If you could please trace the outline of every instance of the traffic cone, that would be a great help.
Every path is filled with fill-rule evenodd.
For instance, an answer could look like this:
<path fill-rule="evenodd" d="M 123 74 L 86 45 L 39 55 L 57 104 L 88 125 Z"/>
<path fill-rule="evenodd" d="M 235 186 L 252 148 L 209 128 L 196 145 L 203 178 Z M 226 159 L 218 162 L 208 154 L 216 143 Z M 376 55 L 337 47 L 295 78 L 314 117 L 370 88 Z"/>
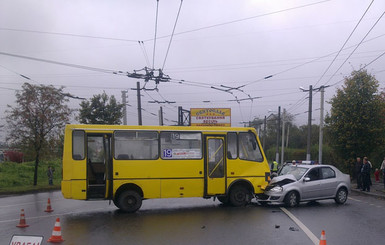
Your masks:
<path fill-rule="evenodd" d="M 325 232 L 323 229 L 322 231 L 320 240 L 319 245 L 327 245 L 326 239 Z"/>
<path fill-rule="evenodd" d="M 21 209 L 20 220 L 19 224 L 15 227 L 24 228 L 30 226 L 26 224 L 25 216 L 24 211 L 24 209 Z"/>
<path fill-rule="evenodd" d="M 61 235 L 61 229 L 60 222 L 60 218 L 57 218 L 55 224 L 52 234 L 52 235 L 47 241 L 47 242 L 58 243 L 62 242 L 64 241 Z"/>
<path fill-rule="evenodd" d="M 47 208 L 46 208 L 45 212 L 53 212 L 54 211 L 51 207 L 50 198 L 48 198 Z"/>

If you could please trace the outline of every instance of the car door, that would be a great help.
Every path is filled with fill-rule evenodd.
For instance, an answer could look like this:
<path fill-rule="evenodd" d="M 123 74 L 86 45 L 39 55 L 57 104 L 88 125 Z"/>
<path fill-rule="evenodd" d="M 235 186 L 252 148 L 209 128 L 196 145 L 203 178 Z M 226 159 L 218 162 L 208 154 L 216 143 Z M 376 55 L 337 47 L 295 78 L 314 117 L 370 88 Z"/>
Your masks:
<path fill-rule="evenodd" d="M 332 168 L 328 167 L 321 167 L 320 170 L 322 171 L 320 171 L 322 179 L 321 182 L 321 186 L 324 198 L 325 197 L 332 197 L 335 195 L 338 182 L 337 180 L 335 171 Z"/>
<path fill-rule="evenodd" d="M 321 168 L 317 167 L 309 170 L 305 176 L 304 175 L 304 180 L 308 177 L 308 181 L 304 181 L 301 190 L 302 188 L 302 193 L 301 200 L 314 199 L 324 195 L 324 193 L 322 193 L 321 186 L 320 169 Z"/>

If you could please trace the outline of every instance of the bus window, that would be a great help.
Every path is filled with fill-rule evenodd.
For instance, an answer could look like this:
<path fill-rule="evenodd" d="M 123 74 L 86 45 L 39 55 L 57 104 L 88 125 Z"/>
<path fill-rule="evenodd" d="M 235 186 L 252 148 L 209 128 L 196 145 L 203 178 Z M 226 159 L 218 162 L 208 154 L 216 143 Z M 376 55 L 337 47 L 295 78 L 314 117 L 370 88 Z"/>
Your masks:
<path fill-rule="evenodd" d="M 103 137 L 101 136 L 88 136 L 88 153 L 87 155 L 90 162 L 91 163 L 104 163 L 105 158 L 103 149 Z"/>
<path fill-rule="evenodd" d="M 116 131 L 114 135 L 114 145 L 115 151 L 114 155 L 117 160 L 137 159 L 141 159 L 152 160 L 158 158 L 158 133 L 149 131 Z"/>
<path fill-rule="evenodd" d="M 85 144 L 84 146 L 85 141 L 84 136 L 85 138 L 85 132 L 83 131 L 75 130 L 77 131 L 73 131 L 72 140 L 73 138 L 72 151 L 72 156 L 74 160 L 83 160 L 85 157 Z"/>
<path fill-rule="evenodd" d="M 209 139 L 208 144 L 209 159 L 208 160 L 208 177 L 211 178 L 220 178 L 224 177 L 224 147 L 223 140 L 221 139 Z"/>
<path fill-rule="evenodd" d="M 160 136 L 161 142 L 161 154 L 162 152 L 161 159 L 202 159 L 202 138 L 201 133 L 179 132 L 161 132 Z"/>
<path fill-rule="evenodd" d="M 263 161 L 263 158 L 256 139 L 254 134 L 250 133 L 242 132 L 239 135 L 239 154 L 241 159 L 245 160 L 256 161 L 260 162 Z"/>
<path fill-rule="evenodd" d="M 227 158 L 230 159 L 236 159 L 238 157 L 237 142 L 237 134 L 235 133 L 228 133 L 228 141 Z"/>

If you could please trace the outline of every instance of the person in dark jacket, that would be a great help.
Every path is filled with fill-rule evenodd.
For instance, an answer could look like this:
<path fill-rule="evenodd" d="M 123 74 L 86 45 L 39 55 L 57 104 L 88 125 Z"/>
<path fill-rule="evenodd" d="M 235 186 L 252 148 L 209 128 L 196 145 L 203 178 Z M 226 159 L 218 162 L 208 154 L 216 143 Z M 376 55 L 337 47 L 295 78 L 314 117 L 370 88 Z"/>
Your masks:
<path fill-rule="evenodd" d="M 361 190 L 370 192 L 370 179 L 371 167 L 368 161 L 367 157 L 364 157 L 363 165 L 361 173 L 362 175 L 363 189 Z"/>
<path fill-rule="evenodd" d="M 360 157 L 359 158 L 358 156 L 355 164 L 355 168 L 357 180 L 357 187 L 355 188 L 360 189 L 362 188 L 362 178 L 361 171 L 363 164 Z"/>

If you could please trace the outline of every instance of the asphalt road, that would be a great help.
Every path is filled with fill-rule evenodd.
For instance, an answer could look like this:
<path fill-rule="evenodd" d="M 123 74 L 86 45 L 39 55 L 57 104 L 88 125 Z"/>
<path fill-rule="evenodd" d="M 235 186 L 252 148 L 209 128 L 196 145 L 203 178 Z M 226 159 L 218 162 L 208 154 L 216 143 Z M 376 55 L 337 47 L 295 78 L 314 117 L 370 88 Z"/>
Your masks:
<path fill-rule="evenodd" d="M 309 204 L 304 203 L 298 207 L 289 209 L 279 206 L 270 206 L 264 207 L 254 203 L 246 207 L 235 208 L 224 206 L 217 201 L 207 200 L 200 198 L 144 200 L 142 208 L 136 213 L 132 214 L 122 213 L 112 204 L 107 201 L 88 201 L 68 200 L 63 198 L 60 192 L 50 192 L 0 198 L 0 244 L 8 244 L 13 234 L 44 236 L 44 243 L 51 237 L 56 218 L 60 218 L 61 224 L 61 234 L 64 240 L 63 244 L 242 244 L 317 244 L 322 230 L 326 231 L 327 244 L 384 244 L 385 216 L 385 201 L 368 196 L 352 193 L 345 205 L 336 205 L 332 199 Z M 16 227 L 20 220 L 20 209 L 25 209 L 26 222 L 30 227 L 22 228 Z M 47 199 L 50 198 L 53 212 L 49 213 L 44 212 L 47 206 Z"/>

